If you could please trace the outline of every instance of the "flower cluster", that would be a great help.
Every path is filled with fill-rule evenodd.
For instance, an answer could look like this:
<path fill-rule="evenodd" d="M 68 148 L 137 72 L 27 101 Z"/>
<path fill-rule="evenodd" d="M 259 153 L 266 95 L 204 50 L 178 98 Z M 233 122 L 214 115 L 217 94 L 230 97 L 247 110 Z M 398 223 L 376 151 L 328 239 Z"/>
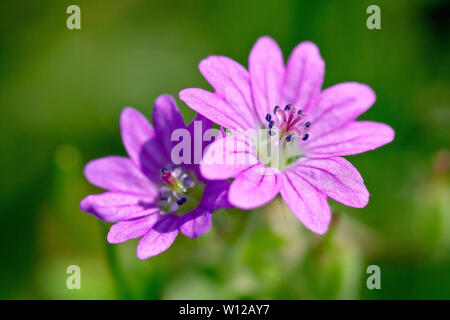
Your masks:
<path fill-rule="evenodd" d="M 170 247 L 179 232 L 189 237 L 199 237 L 210 229 L 212 212 L 217 209 L 235 207 L 243 209 L 254 209 L 268 203 L 279 194 L 296 217 L 311 231 L 321 234 L 327 231 L 331 217 L 327 198 L 331 198 L 348 206 L 362 208 L 368 204 L 369 194 L 357 169 L 342 157 L 372 150 L 393 141 L 394 131 L 386 124 L 355 120 L 372 106 L 376 100 L 374 91 L 366 85 L 354 82 L 341 83 L 322 90 L 325 65 L 317 47 L 312 42 L 302 42 L 293 51 L 285 66 L 281 51 L 275 41 L 268 37 L 262 37 L 256 42 L 249 56 L 249 70 L 227 57 L 211 56 L 200 62 L 199 70 L 216 91 L 211 92 L 196 88 L 183 89 L 179 94 L 180 99 L 199 114 L 187 128 L 172 97 L 165 95 L 157 98 L 153 111 L 154 129 L 143 116 L 132 108 L 126 108 L 121 115 L 122 140 L 129 157 L 107 157 L 89 162 L 85 169 L 85 176 L 91 183 L 107 190 L 105 193 L 87 196 L 81 203 L 81 209 L 109 222 L 115 222 L 108 235 L 108 242 L 115 243 L 141 237 L 137 250 L 137 257 L 144 259 L 159 254 Z M 202 138 L 177 143 L 177 133 L 181 128 L 189 135 Z M 226 135 L 221 130 L 215 136 L 212 132 L 212 121 L 228 130 Z"/>

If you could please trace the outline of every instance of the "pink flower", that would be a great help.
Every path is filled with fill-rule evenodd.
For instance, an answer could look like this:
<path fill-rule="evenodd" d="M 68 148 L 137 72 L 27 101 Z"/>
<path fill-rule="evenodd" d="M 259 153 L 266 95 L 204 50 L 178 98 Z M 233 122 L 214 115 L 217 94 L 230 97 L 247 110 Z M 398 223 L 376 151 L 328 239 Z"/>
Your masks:
<path fill-rule="evenodd" d="M 215 90 L 215 94 L 195 87 L 180 92 L 179 97 L 190 107 L 211 120 L 237 133 L 216 141 L 208 147 L 201 164 L 201 174 L 210 179 L 223 179 L 234 178 L 228 194 L 230 203 L 240 208 L 251 209 L 267 204 L 279 193 L 295 216 L 309 229 L 320 234 L 327 231 L 331 216 L 327 196 L 348 206 L 362 208 L 368 204 L 369 194 L 357 169 L 341 156 L 352 155 L 375 149 L 392 141 L 394 137 L 394 130 L 385 124 L 368 121 L 354 121 L 372 106 L 376 99 L 374 91 L 366 85 L 354 82 L 340 83 L 324 90 L 321 89 L 325 70 L 325 65 L 316 45 L 310 42 L 302 42 L 293 51 L 285 67 L 282 53 L 275 41 L 268 37 L 262 37 L 256 42 L 249 56 L 249 71 L 231 59 L 221 56 L 211 56 L 200 62 L 199 70 Z M 279 146 L 282 160 L 275 166 L 262 159 L 262 149 L 248 129 L 258 130 L 262 128 L 266 130 L 266 143 Z M 247 159 L 245 163 L 237 162 L 213 165 L 211 159 L 231 155 Z"/>
<path fill-rule="evenodd" d="M 167 95 L 162 95 L 155 102 L 153 117 L 155 128 L 152 127 L 145 117 L 133 108 L 127 108 L 122 112 L 120 120 L 122 139 L 129 157 L 111 156 L 91 161 L 86 165 L 84 172 L 89 182 L 108 191 L 104 193 L 91 195 L 82 200 L 80 206 L 83 211 L 93 214 L 102 220 L 115 223 L 110 229 L 107 239 L 109 243 L 120 243 L 130 239 L 142 237 L 137 248 L 137 256 L 142 260 L 158 254 L 168 249 L 180 231 L 185 235 L 192 238 L 200 236 L 210 229 L 212 210 L 230 207 L 227 198 L 229 181 L 209 181 L 200 174 L 198 164 L 189 163 L 173 164 L 171 153 L 176 142 L 171 141 L 172 132 L 178 129 L 187 129 L 192 138 L 196 129 L 201 134 L 212 127 L 212 123 L 198 114 L 195 120 L 202 125 L 199 131 L 193 121 L 187 128 L 173 98 Z M 208 144 L 201 142 L 202 149 Z"/>

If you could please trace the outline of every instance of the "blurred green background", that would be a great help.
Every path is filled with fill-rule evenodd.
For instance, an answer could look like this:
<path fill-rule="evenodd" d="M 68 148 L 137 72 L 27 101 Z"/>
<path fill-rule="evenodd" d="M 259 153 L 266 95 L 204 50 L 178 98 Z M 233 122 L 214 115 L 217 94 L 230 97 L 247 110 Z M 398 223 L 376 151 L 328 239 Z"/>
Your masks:
<path fill-rule="evenodd" d="M 0 173 L 0 298 L 5 299 L 179 299 L 213 298 L 222 299 L 369 299 L 450 298 L 450 271 L 449 120 L 450 116 L 449 5 L 444 1 L 298 1 L 294 0 L 222 1 L 11 1 L 1 0 L 0 5 Z M 79 210 L 79 202 L 86 195 L 101 191 L 84 180 L 82 168 L 88 160 L 112 154 L 125 155 L 120 136 L 118 119 L 123 106 L 131 105 L 150 117 L 154 99 L 163 92 L 175 95 L 185 87 L 209 87 L 196 68 L 200 60 L 210 54 L 224 54 L 247 66 L 248 54 L 256 38 L 268 34 L 278 41 L 286 57 L 295 45 L 304 40 L 311 40 L 317 44 L 326 63 L 324 88 L 345 80 L 368 83 L 377 92 L 377 102 L 362 118 L 387 123 L 397 131 L 394 142 L 375 151 L 347 158 L 359 169 L 371 194 L 370 204 L 364 209 L 347 208 L 329 200 L 336 218 L 325 236 L 314 235 L 299 223 L 279 199 L 264 208 L 251 212 L 232 210 L 215 214 L 212 231 L 200 239 L 192 240 L 180 235 L 169 251 L 142 262 L 135 255 L 137 240 L 110 246 L 105 239 L 109 225 Z M 81 6 L 81 30 L 66 29 L 66 9 L 71 3 Z M 66 285 L 66 267 L 73 264 L 81 267 L 81 290 L 67 290 Z M 381 267 L 381 290 L 368 290 L 366 269 L 371 263 Z M 372 3 L 381 7 L 381 30 L 368 30 L 366 9 Z M 185 104 L 179 103 L 186 120 L 190 121 L 195 115 Z"/>

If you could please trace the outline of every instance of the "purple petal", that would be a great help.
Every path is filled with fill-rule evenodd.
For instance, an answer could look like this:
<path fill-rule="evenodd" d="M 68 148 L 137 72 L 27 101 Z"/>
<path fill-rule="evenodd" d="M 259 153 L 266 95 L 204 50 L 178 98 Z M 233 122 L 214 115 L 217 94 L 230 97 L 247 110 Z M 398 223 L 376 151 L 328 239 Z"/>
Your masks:
<path fill-rule="evenodd" d="M 81 210 L 93 214 L 102 220 L 109 222 L 115 222 L 123 220 L 128 220 L 147 215 L 156 211 L 159 211 L 159 207 L 153 204 L 153 199 L 131 194 L 127 194 L 115 192 L 104 192 L 106 193 L 90 195 L 82 200 L 80 206 Z"/>
<path fill-rule="evenodd" d="M 281 190 L 281 196 L 295 216 L 309 229 L 315 233 L 322 234 L 326 232 L 331 218 L 331 212 L 325 196 L 302 178 L 287 169 L 283 173 L 283 186 Z"/>
<path fill-rule="evenodd" d="M 253 103 L 251 93 L 249 74 L 245 68 L 231 59 L 221 56 L 211 56 L 201 61 L 199 68 L 201 72 L 208 82 L 212 85 L 216 92 L 233 110 L 235 115 L 239 116 L 245 124 L 247 128 L 255 128 L 259 126 L 259 121 L 254 113 Z"/>
<path fill-rule="evenodd" d="M 202 178 L 200 173 L 199 164 L 202 158 L 204 149 L 210 144 L 211 140 L 206 140 L 209 138 L 214 138 L 212 137 L 207 137 L 207 134 L 205 134 L 208 130 L 212 129 L 212 122 L 200 114 L 197 114 L 193 121 L 188 125 L 187 130 L 189 131 L 191 139 L 191 164 L 182 164 L 186 169 L 194 172 L 197 178 L 201 179 Z"/>
<path fill-rule="evenodd" d="M 311 159 L 305 158 L 299 161 L 297 165 L 290 170 L 303 178 L 321 192 L 331 198 L 348 206 L 359 208 L 365 207 L 369 200 L 369 193 L 365 186 L 362 178 L 357 169 L 349 162 L 343 158 L 336 157 L 327 159 Z"/>
<path fill-rule="evenodd" d="M 392 128 L 385 124 L 367 121 L 361 121 L 357 122 L 353 122 L 338 130 L 317 138 L 311 135 L 311 139 L 304 146 L 309 157 L 318 157 L 323 158 L 356 154 L 375 149 L 392 141 L 394 137 L 395 133 Z"/>
<path fill-rule="evenodd" d="M 284 101 L 295 105 L 302 109 L 307 110 L 309 106 L 320 93 L 325 71 L 325 64 L 316 45 L 314 43 L 306 41 L 299 44 L 292 52 L 287 63 L 283 87 Z"/>
<path fill-rule="evenodd" d="M 255 154 L 255 149 L 250 140 L 244 137 L 235 135 L 230 135 L 217 140 L 210 144 L 206 150 L 200 165 L 200 171 L 205 178 L 213 180 L 225 179 L 237 176 L 242 171 L 260 162 Z"/>
<path fill-rule="evenodd" d="M 153 198 L 157 193 L 156 187 L 139 169 L 130 159 L 124 157 L 114 156 L 110 156 L 90 161 L 85 167 L 83 172 L 90 183 L 102 188 L 113 191 L 138 194 Z"/>
<path fill-rule="evenodd" d="M 133 108 L 127 107 L 122 112 L 120 120 L 121 132 L 123 142 L 128 154 L 135 164 L 145 173 L 152 178 L 156 178 L 159 173 L 159 169 L 167 163 L 167 158 L 160 150 L 159 144 L 155 140 L 155 131 L 145 117 L 139 112 Z"/>
<path fill-rule="evenodd" d="M 140 218 L 126 221 L 122 221 L 115 224 L 111 227 L 107 237 L 107 241 L 112 244 L 124 242 L 128 240 L 144 236 L 146 234 L 150 231 L 152 227 L 158 219 L 159 215 L 156 213 Z"/>
<path fill-rule="evenodd" d="M 198 88 L 183 89 L 179 94 L 180 99 L 186 103 L 189 107 L 216 123 L 228 129 L 243 130 L 249 129 L 246 123 L 234 110 L 231 106 L 218 95 Z"/>
<path fill-rule="evenodd" d="M 186 128 L 184 121 L 179 111 L 175 101 L 173 97 L 169 95 L 161 95 L 155 100 L 153 112 L 153 120 L 158 141 L 159 145 L 166 156 L 170 159 L 171 152 L 172 150 L 172 146 L 178 142 L 171 141 L 172 133 L 177 129 L 182 128 Z"/>
<path fill-rule="evenodd" d="M 267 113 L 271 113 L 275 105 L 279 104 L 281 100 L 281 91 L 284 75 L 284 65 L 282 52 L 275 41 L 269 37 L 265 36 L 258 39 L 250 52 L 249 63 L 250 78 L 255 108 L 261 122 L 264 123 L 264 118 Z"/>
<path fill-rule="evenodd" d="M 217 209 L 226 208 L 231 208 L 232 206 L 228 200 L 228 194 L 231 183 L 226 180 L 216 180 L 214 181 L 209 181 L 206 186 L 200 204 L 203 207 L 208 209 L 212 211 Z"/>
<path fill-rule="evenodd" d="M 374 103 L 376 99 L 374 91 L 367 85 L 354 82 L 347 82 L 338 84 L 324 90 L 320 95 L 315 105 L 306 111 L 308 118 L 312 123 L 310 131 L 311 137 L 318 137 L 344 126 L 353 121 L 359 116 L 370 108 Z"/>
<path fill-rule="evenodd" d="M 278 173 L 272 172 L 265 172 L 266 168 L 262 165 L 257 165 L 241 173 L 232 183 L 229 192 L 229 199 L 230 203 L 237 207 L 244 209 L 252 209 L 263 205 L 271 201 L 278 193 L 281 187 L 281 177 Z"/>
<path fill-rule="evenodd" d="M 192 238 L 196 238 L 200 236 L 210 230 L 211 224 L 211 211 L 208 209 L 200 206 L 192 211 L 187 213 L 181 218 L 180 227 L 181 232 L 188 237 Z"/>
<path fill-rule="evenodd" d="M 158 222 L 154 224 L 153 228 L 142 238 L 138 245 L 137 250 L 137 254 L 138 258 L 142 259 L 146 259 L 159 254 L 165 251 L 171 246 L 175 239 L 178 233 L 179 217 L 173 214 L 169 215 L 162 216 Z"/>

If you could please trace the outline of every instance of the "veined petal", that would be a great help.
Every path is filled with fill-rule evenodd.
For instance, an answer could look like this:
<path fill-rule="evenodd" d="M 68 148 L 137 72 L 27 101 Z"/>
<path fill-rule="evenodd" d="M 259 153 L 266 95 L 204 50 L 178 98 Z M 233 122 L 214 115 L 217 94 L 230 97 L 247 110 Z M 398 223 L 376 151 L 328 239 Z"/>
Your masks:
<path fill-rule="evenodd" d="M 395 133 L 391 127 L 385 124 L 381 123 L 366 121 L 359 121 L 357 122 L 353 122 L 340 129 L 320 137 L 309 140 L 304 146 L 309 157 L 318 157 L 323 158 L 356 154 L 372 150 L 391 142 L 393 140 Z"/>
<path fill-rule="evenodd" d="M 181 218 L 180 227 L 181 232 L 188 237 L 192 238 L 196 238 L 206 233 L 211 227 L 211 218 L 212 212 L 208 209 L 200 206 L 192 211 L 187 213 Z"/>
<path fill-rule="evenodd" d="M 212 211 L 217 209 L 228 208 L 232 208 L 232 206 L 228 200 L 228 194 L 231 183 L 226 180 L 216 180 L 214 181 L 209 181 L 206 186 L 203 194 L 202 199 L 199 205 Z"/>
<path fill-rule="evenodd" d="M 329 197 L 348 206 L 359 208 L 365 207 L 369 200 L 369 193 L 364 184 L 363 179 L 356 168 L 349 162 L 343 158 L 337 157 L 336 158 L 320 159 L 314 159 L 302 158 L 290 171 L 302 177 L 317 189 Z"/>
<path fill-rule="evenodd" d="M 249 75 L 246 69 L 238 63 L 231 59 L 223 56 L 211 56 L 201 61 L 199 68 L 202 74 L 215 90 L 217 94 L 221 96 L 233 110 L 235 115 L 241 118 L 245 123 L 248 128 L 255 128 L 259 127 L 259 121 L 254 112 L 251 92 Z"/>
<path fill-rule="evenodd" d="M 234 177 L 244 170 L 260 162 L 259 161 L 255 153 L 255 149 L 250 140 L 244 137 L 235 135 L 229 135 L 215 141 L 207 147 L 200 165 L 200 170 L 203 177 L 213 180 L 224 179 Z"/>
<path fill-rule="evenodd" d="M 148 179 L 130 159 L 118 156 L 109 156 L 88 162 L 84 169 L 84 173 L 88 181 L 92 184 L 108 190 L 143 195 L 152 198 L 157 192 L 155 185 Z"/>
<path fill-rule="evenodd" d="M 186 128 L 184 121 L 179 111 L 175 101 L 173 97 L 169 95 L 161 95 L 155 100 L 153 112 L 153 119 L 156 132 L 157 136 L 157 140 L 165 155 L 170 159 L 172 147 L 177 142 L 172 142 L 171 139 L 172 133 L 177 129 Z"/>
<path fill-rule="evenodd" d="M 265 36 L 258 39 L 250 52 L 249 61 L 249 67 L 251 86 L 255 108 L 261 123 L 264 123 L 264 119 L 267 113 L 271 113 L 275 105 L 280 103 L 282 97 L 281 92 L 284 75 L 284 65 L 282 52 L 276 42 L 270 37 Z"/>
<path fill-rule="evenodd" d="M 115 224 L 111 227 L 107 237 L 107 241 L 112 244 L 124 242 L 128 240 L 136 238 L 141 237 L 148 233 L 151 229 L 154 224 L 158 219 L 159 214 L 155 213 L 141 218 L 119 222 Z"/>
<path fill-rule="evenodd" d="M 161 216 L 160 220 L 154 224 L 152 228 L 140 241 L 137 248 L 137 254 L 138 258 L 142 259 L 146 259 L 159 254 L 163 252 L 169 248 L 175 240 L 178 233 L 179 221 L 179 217 L 171 214 L 167 215 Z"/>
<path fill-rule="evenodd" d="M 153 178 L 155 177 L 155 172 L 159 174 L 159 169 L 167 163 L 167 157 L 160 151 L 160 147 L 158 143 L 155 139 L 155 131 L 145 117 L 140 112 L 130 107 L 128 107 L 123 110 L 120 118 L 121 134 L 123 142 L 128 154 L 133 161 L 144 173 Z"/>
<path fill-rule="evenodd" d="M 290 56 L 287 63 L 283 85 L 283 91 L 284 101 L 287 103 L 291 103 L 304 110 L 308 109 L 311 104 L 320 93 L 323 81 L 325 70 L 325 64 L 321 56 L 318 48 L 313 42 L 305 41 L 295 47 Z"/>
<path fill-rule="evenodd" d="M 310 184 L 302 178 L 291 171 L 291 169 L 288 169 L 283 172 L 283 186 L 281 189 L 281 196 L 295 216 L 309 229 L 315 233 L 322 234 L 327 231 L 331 218 L 331 212 L 326 199 L 326 196 L 317 190 Z"/>
<path fill-rule="evenodd" d="M 252 209 L 263 205 L 271 201 L 279 192 L 282 184 L 281 181 L 281 177 L 279 173 L 272 170 L 270 170 L 263 165 L 257 165 L 250 168 L 243 172 L 233 181 L 229 190 L 229 200 L 232 205 L 244 209 Z"/>
<path fill-rule="evenodd" d="M 241 119 L 234 109 L 221 97 L 217 94 L 197 88 L 191 88 L 180 91 L 179 95 L 180 99 L 186 103 L 189 107 L 216 123 L 228 129 L 239 130 L 245 131 L 248 127 L 245 121 Z"/>
<path fill-rule="evenodd" d="M 327 133 L 340 128 L 353 121 L 359 116 L 369 109 L 374 103 L 376 99 L 374 91 L 367 85 L 354 82 L 347 82 L 338 84 L 324 90 L 320 95 L 316 103 L 310 109 L 306 111 L 308 114 L 308 118 L 312 123 L 310 130 L 311 137 L 319 137 Z"/>
<path fill-rule="evenodd" d="M 153 204 L 153 199 L 141 196 L 116 192 L 104 192 L 106 193 L 89 195 L 81 201 L 80 208 L 84 211 L 93 214 L 102 220 L 109 222 L 115 222 L 123 220 L 128 220 L 147 215 L 151 213 L 159 211 L 159 207 Z"/>
<path fill-rule="evenodd" d="M 203 150 L 212 142 L 210 141 L 214 139 L 212 127 L 212 122 L 208 119 L 198 113 L 192 122 L 188 125 L 187 130 L 189 131 L 191 139 L 191 164 L 182 164 L 186 169 L 193 171 L 198 179 L 202 180 L 200 172 L 199 165 L 203 156 Z"/>

